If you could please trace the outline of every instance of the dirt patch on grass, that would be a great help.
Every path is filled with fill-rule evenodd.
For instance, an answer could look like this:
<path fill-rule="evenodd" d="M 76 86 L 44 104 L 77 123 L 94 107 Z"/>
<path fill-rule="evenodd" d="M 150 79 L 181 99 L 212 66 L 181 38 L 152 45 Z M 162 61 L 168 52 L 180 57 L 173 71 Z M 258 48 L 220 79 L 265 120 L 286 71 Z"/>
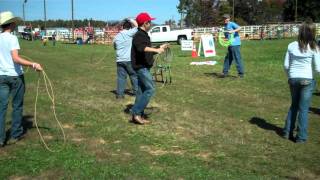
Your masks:
<path fill-rule="evenodd" d="M 182 155 L 186 152 L 183 150 L 181 150 L 176 148 L 168 150 L 165 150 L 157 147 L 145 146 L 140 146 L 140 150 L 143 151 L 147 152 L 152 155 L 155 156 L 160 156 L 168 154 Z"/>
<path fill-rule="evenodd" d="M 7 179 L 9 180 L 28 180 L 33 179 L 33 178 L 26 176 L 12 176 Z"/>
<path fill-rule="evenodd" d="M 316 174 L 307 169 L 301 168 L 303 169 L 298 170 L 293 176 L 288 176 L 284 178 L 286 178 L 292 180 L 307 180 L 305 179 L 314 180 L 320 180 L 320 174 Z"/>
<path fill-rule="evenodd" d="M 212 157 L 212 153 L 210 152 L 201 152 L 197 154 L 196 153 L 196 157 L 200 158 L 200 159 L 208 161 L 209 160 L 210 160 L 211 155 Z"/>
<path fill-rule="evenodd" d="M 65 129 L 74 129 L 76 127 L 72 124 L 63 124 L 62 128 L 63 127 Z"/>
<path fill-rule="evenodd" d="M 64 175 L 63 170 L 49 170 L 42 172 L 39 176 L 35 177 L 25 176 L 12 176 L 7 179 L 12 180 L 32 180 L 30 179 L 35 180 L 46 180 L 57 179 L 59 177 L 65 177 L 65 173 Z"/>

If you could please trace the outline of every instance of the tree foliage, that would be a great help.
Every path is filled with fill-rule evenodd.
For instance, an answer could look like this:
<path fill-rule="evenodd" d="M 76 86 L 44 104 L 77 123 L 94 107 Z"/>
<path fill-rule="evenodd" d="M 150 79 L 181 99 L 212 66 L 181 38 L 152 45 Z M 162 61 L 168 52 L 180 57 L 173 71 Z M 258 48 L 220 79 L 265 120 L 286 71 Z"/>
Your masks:
<path fill-rule="evenodd" d="M 181 0 L 177 8 L 180 13 L 186 14 L 185 19 L 185 24 L 188 26 L 203 26 L 222 25 L 222 15 L 226 13 L 233 15 L 233 6 L 234 8 L 234 14 L 236 21 L 240 24 L 248 24 L 252 25 L 257 24 L 273 23 L 284 22 L 294 22 L 295 4 L 296 0 Z M 320 22 L 320 3 L 315 0 L 298 0 L 298 20 L 302 21 L 309 17 L 316 22 Z"/>

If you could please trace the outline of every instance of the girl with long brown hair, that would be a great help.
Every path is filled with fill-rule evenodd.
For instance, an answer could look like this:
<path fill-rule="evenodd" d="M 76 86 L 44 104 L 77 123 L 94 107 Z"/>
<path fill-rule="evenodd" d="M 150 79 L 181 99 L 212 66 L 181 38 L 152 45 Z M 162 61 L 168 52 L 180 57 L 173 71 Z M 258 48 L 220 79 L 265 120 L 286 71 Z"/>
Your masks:
<path fill-rule="evenodd" d="M 313 72 L 313 64 L 317 73 L 320 73 L 320 51 L 315 39 L 316 33 L 316 28 L 314 24 L 306 22 L 301 25 L 299 30 L 298 41 L 293 42 L 289 44 L 285 59 L 284 66 L 288 76 L 288 81 L 290 88 L 292 102 L 287 117 L 283 131 L 283 137 L 288 139 L 295 140 L 296 143 L 302 143 L 306 142 L 308 134 L 307 132 L 308 124 L 308 113 L 311 100 L 312 94 L 315 84 Z M 297 132 L 295 137 L 294 135 L 294 131 L 296 128 L 297 123 Z"/>

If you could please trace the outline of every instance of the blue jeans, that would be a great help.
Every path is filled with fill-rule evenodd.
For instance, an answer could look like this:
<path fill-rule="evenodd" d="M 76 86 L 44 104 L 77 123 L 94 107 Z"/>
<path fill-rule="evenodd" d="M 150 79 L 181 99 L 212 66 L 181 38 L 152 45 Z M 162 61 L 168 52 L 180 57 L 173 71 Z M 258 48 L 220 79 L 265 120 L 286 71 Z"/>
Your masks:
<path fill-rule="evenodd" d="M 138 78 L 138 90 L 136 96 L 135 102 L 131 110 L 131 113 L 134 115 L 143 115 L 144 113 L 144 111 L 148 104 L 152 96 L 154 95 L 155 91 L 155 86 L 153 81 L 152 76 L 149 69 L 146 68 L 142 68 L 136 71 Z"/>
<path fill-rule="evenodd" d="M 287 82 L 289 82 L 292 102 L 287 117 L 283 131 L 285 136 L 290 137 L 288 136 L 293 136 L 293 132 L 296 126 L 296 120 L 298 114 L 297 132 L 296 139 L 298 141 L 306 141 L 307 139 L 308 116 L 308 113 L 312 95 L 313 90 L 315 85 L 315 81 L 312 79 L 296 78 L 292 78 Z"/>
<path fill-rule="evenodd" d="M 6 138 L 5 125 L 5 120 L 8 103 L 10 94 L 12 97 L 12 118 L 11 131 L 10 129 L 11 134 L 11 138 L 19 138 L 23 133 L 22 121 L 23 115 L 23 102 L 25 90 L 25 87 L 24 76 L 8 76 L 0 75 L 0 143 L 4 143 L 4 142 Z"/>
<path fill-rule="evenodd" d="M 232 64 L 232 61 L 235 60 L 237 69 L 238 71 L 239 76 L 243 76 L 244 74 L 244 69 L 241 56 L 240 49 L 240 45 L 238 46 L 230 46 L 228 47 L 228 51 L 224 61 L 223 74 L 226 75 L 227 75 L 230 68 Z"/>
<path fill-rule="evenodd" d="M 131 81 L 133 93 L 136 94 L 136 93 L 138 89 L 138 79 L 136 73 L 132 67 L 131 62 L 132 61 L 127 61 L 129 62 L 117 62 L 117 97 L 124 97 L 125 88 L 126 88 L 127 79 L 127 75 L 129 75 Z"/>

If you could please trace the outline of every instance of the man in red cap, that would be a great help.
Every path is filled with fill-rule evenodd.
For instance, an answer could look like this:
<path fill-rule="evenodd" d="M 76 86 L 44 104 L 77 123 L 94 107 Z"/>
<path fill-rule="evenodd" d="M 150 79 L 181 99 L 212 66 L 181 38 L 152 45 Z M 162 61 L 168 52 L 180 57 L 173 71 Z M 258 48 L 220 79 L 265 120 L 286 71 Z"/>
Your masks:
<path fill-rule="evenodd" d="M 151 42 L 147 32 L 151 29 L 151 21 L 155 19 L 151 17 L 148 13 L 140 13 L 136 18 L 138 25 L 138 31 L 133 38 L 132 44 L 131 55 L 132 68 L 136 71 L 138 78 L 138 90 L 136 96 L 135 102 L 131 110 L 132 116 L 132 122 L 139 124 L 144 124 L 150 122 L 144 118 L 144 110 L 147 106 L 149 102 L 155 91 L 155 86 L 153 82 L 152 76 L 150 72 L 150 69 L 153 65 L 154 60 L 153 55 L 157 53 L 162 53 L 167 46 L 167 44 L 160 45 L 160 48 L 155 48 L 151 47 Z"/>

